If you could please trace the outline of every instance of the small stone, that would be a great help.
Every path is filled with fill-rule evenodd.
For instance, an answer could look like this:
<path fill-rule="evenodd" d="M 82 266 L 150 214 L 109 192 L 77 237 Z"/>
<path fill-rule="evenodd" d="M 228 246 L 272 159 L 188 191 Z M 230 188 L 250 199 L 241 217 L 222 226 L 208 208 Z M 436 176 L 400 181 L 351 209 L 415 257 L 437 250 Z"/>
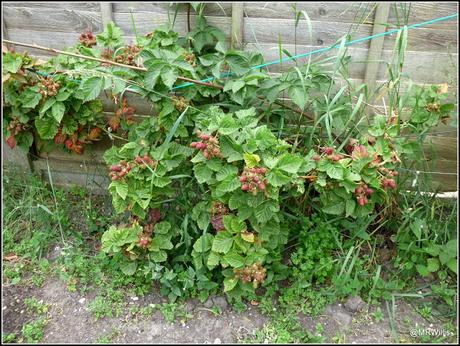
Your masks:
<path fill-rule="evenodd" d="M 2 310 L 6 310 L 7 308 L 7 306 L 3 306 Z"/>
<path fill-rule="evenodd" d="M 81 298 L 81 300 L 80 298 L 78 302 L 81 304 L 85 304 L 84 303 L 86 299 L 87 298 Z"/>
<path fill-rule="evenodd" d="M 220 339 L 221 338 L 217 338 L 214 340 L 214 344 L 221 344 L 222 343 Z"/>
<path fill-rule="evenodd" d="M 344 306 L 347 311 L 352 312 L 357 312 L 363 309 L 366 304 L 365 303 L 360 296 L 353 296 L 348 298 Z"/>
<path fill-rule="evenodd" d="M 24 313 L 24 310 L 22 310 L 21 309 L 20 314 Z"/>
<path fill-rule="evenodd" d="M 203 304 L 204 307 L 206 308 L 210 308 L 214 305 L 213 304 L 212 298 L 208 298 Z"/>
<path fill-rule="evenodd" d="M 345 313 L 341 312 L 336 312 L 334 316 L 333 317 L 340 326 L 340 329 L 346 329 L 351 325 L 352 321 L 352 317 Z"/>
<path fill-rule="evenodd" d="M 214 304 L 215 305 L 219 307 L 221 311 L 225 311 L 228 307 L 228 303 L 227 301 L 224 297 L 218 296 L 217 297 L 213 297 L 212 300 Z"/>
<path fill-rule="evenodd" d="M 135 301 L 139 300 L 139 298 L 137 297 L 131 297 L 132 300 Z"/>

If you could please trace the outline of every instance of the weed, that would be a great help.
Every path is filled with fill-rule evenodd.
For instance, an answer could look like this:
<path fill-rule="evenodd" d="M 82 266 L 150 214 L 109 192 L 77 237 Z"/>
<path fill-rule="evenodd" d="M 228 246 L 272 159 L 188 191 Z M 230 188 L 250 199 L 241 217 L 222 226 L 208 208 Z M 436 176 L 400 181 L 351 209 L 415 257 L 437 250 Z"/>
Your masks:
<path fill-rule="evenodd" d="M 43 303 L 43 300 L 39 301 L 34 297 L 32 298 L 27 298 L 24 300 L 24 304 L 25 304 L 28 311 L 30 312 L 34 312 L 40 315 L 43 314 L 47 313 L 49 309 L 49 305 Z"/>
<path fill-rule="evenodd" d="M 26 340 L 29 343 L 35 343 L 39 342 L 43 339 L 44 335 L 44 329 L 48 323 L 48 319 L 44 318 L 41 318 L 23 325 L 22 330 L 22 335 Z"/>

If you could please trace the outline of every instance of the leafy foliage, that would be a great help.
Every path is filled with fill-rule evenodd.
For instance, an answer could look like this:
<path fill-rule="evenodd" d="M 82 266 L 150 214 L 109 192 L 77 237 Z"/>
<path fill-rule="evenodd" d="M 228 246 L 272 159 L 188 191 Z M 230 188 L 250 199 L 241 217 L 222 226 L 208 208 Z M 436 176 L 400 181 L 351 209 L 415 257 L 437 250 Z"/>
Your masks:
<path fill-rule="evenodd" d="M 109 190 L 116 213 L 126 216 L 125 223 L 111 226 L 102 236 L 102 250 L 110 256 L 123 274 L 134 277 L 141 275 L 161 283 L 163 293 L 174 300 L 186 293 L 205 299 L 220 287 L 233 299 L 253 295 L 257 288 L 281 279 L 287 267 L 280 262 L 293 229 L 299 231 L 302 244 L 292 256 L 292 276 L 306 287 L 313 282 L 320 284 L 333 278 L 342 295 L 359 292 L 367 287 L 353 266 L 360 262 L 352 245 L 339 269 L 331 258 L 342 242 L 335 229 L 303 217 L 315 213 L 344 220 L 346 231 L 353 233 L 353 223 L 360 225 L 387 211 L 398 196 L 398 170 L 405 161 L 421 158 L 424 137 L 430 129 L 449 118 L 454 106 L 445 102 L 446 92 L 441 87 L 415 88 L 392 102 L 387 115 L 367 116 L 365 104 L 365 86 L 340 85 L 337 76 L 346 70 L 345 48 L 341 49 L 333 72 L 324 62 L 314 61 L 304 66 L 296 66 L 275 78 L 262 68 L 252 68 L 264 62 L 261 54 L 226 49 L 224 33 L 208 24 L 200 13 L 196 27 L 183 38 L 166 25 L 138 39 L 134 45 L 124 44 L 121 30 L 111 22 L 101 34 L 84 33 L 69 51 L 127 65 L 122 67 L 102 62 L 61 55 L 40 66 L 26 55 L 10 52 L 4 53 L 4 132 L 10 146 L 31 147 L 35 139 L 48 144 L 53 142 L 81 154 L 84 144 L 100 139 L 104 130 L 114 142 L 104 155 L 111 180 Z M 451 242 L 445 254 L 434 241 L 423 248 L 431 255 L 422 266 L 417 260 L 415 267 L 421 275 L 436 271 L 442 266 L 453 270 L 456 252 Z M 154 104 L 155 115 L 139 122 L 123 94 L 128 92 L 136 93 Z M 119 109 L 108 120 L 104 119 L 100 97 L 104 91 Z M 184 87 L 182 80 L 206 78 L 210 72 L 221 89 L 199 84 Z M 366 240 L 368 224 L 359 230 L 358 237 Z M 292 99 L 289 105 L 278 100 L 285 92 Z M 406 227 L 418 233 L 417 218 Z M 397 240 L 403 243 L 411 242 L 402 231 Z M 314 224 L 320 225 L 321 233 L 310 233 Z M 376 281 L 373 293 L 385 284 Z M 113 138 L 124 140 L 122 145 Z"/>

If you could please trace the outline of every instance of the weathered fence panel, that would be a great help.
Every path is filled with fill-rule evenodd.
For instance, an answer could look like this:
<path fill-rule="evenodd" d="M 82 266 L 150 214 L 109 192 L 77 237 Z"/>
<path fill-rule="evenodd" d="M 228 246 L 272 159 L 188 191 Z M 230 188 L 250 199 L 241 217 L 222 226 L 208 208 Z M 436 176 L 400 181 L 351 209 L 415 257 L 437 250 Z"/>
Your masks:
<path fill-rule="evenodd" d="M 342 36 L 348 34 L 354 39 L 371 35 L 375 29 L 374 25 L 384 24 L 387 30 L 458 13 L 458 4 L 454 2 L 391 2 L 387 20 L 383 23 L 375 23 L 377 2 L 246 2 L 236 9 L 232 3 L 207 3 L 204 13 L 209 23 L 216 26 L 224 32 L 230 46 L 232 33 L 239 36 L 235 42 L 247 50 L 261 51 L 266 61 L 279 60 L 279 45 L 293 54 L 313 51 L 334 44 Z M 129 42 L 134 42 L 135 30 L 140 36 L 147 33 L 175 17 L 174 29 L 185 35 L 187 31 L 188 3 L 175 4 L 160 2 L 116 2 L 112 3 L 82 2 L 3 2 L 2 6 L 3 26 L 4 35 L 13 40 L 61 49 L 76 43 L 81 32 L 87 30 L 97 33 L 102 31 L 105 24 L 111 19 L 122 28 Z M 409 30 L 407 51 L 404 72 L 418 84 L 431 84 L 448 83 L 452 92 L 457 90 L 458 53 L 457 20 L 451 20 Z M 47 154 L 40 152 L 32 167 L 46 178 L 49 166 L 55 184 L 66 186 L 73 184 L 85 185 L 97 191 L 103 192 L 108 183 L 101 154 L 112 143 L 107 139 L 88 149 L 84 155 L 69 154 L 58 148 Z M 442 125 L 431 133 L 426 143 L 427 161 L 438 174 L 431 174 L 435 188 L 446 190 L 457 190 L 457 137 L 456 128 L 449 125 Z M 348 48 L 348 53 L 352 58 L 349 73 L 353 83 L 363 83 L 367 70 L 378 87 L 385 79 L 386 63 L 390 62 L 396 35 L 386 36 L 378 50 L 370 52 L 371 41 L 365 41 Z M 135 106 L 138 118 L 155 115 L 153 105 L 135 95 L 127 93 L 128 101 Z M 27 156 L 4 147 L 3 158 L 19 162 L 26 168 L 30 165 Z M 309 36 L 306 18 L 303 14 L 296 29 L 294 10 L 305 11 L 310 20 L 313 36 Z M 272 65 L 267 69 L 275 75 L 294 63 L 287 62 L 280 65 Z M 109 114 L 114 111 L 114 104 L 103 96 L 105 111 Z M 31 54 L 45 59 L 50 56 L 42 51 L 28 49 Z M 333 49 L 314 58 L 332 57 L 337 52 Z M 191 9 L 190 19 L 192 27 L 197 17 Z M 437 157 L 432 157 L 430 146 L 436 147 Z M 425 179 L 422 172 L 419 177 Z"/>

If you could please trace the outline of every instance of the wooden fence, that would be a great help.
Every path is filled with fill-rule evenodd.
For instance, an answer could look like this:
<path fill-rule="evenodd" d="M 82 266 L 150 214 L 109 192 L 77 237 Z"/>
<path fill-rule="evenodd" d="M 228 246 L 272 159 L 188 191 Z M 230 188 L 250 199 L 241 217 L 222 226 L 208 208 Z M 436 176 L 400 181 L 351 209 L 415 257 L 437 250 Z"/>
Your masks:
<path fill-rule="evenodd" d="M 404 25 L 408 25 L 458 13 L 458 4 L 454 2 L 374 3 L 352 2 L 307 2 L 291 3 L 283 2 L 225 3 L 207 3 L 205 10 L 206 19 L 225 33 L 228 42 L 247 50 L 261 51 L 267 61 L 279 59 L 279 41 L 287 51 L 301 53 L 332 45 L 342 35 L 351 34 L 353 38 L 360 38 Z M 110 19 L 121 27 L 129 41 L 134 41 L 133 19 L 138 34 L 148 33 L 174 16 L 175 6 L 179 6 L 174 29 L 184 35 L 187 31 L 187 4 L 124 2 L 113 3 L 85 2 L 3 2 L 2 26 L 3 38 L 60 49 L 75 44 L 81 32 L 87 30 L 99 33 Z M 412 78 L 416 84 L 435 84 L 448 82 L 455 101 L 457 96 L 457 19 L 437 23 L 420 28 L 409 30 L 407 51 L 404 72 Z M 59 149 L 47 154 L 41 153 L 31 161 L 16 150 L 11 151 L 3 145 L 3 158 L 10 161 L 19 162 L 26 168 L 32 168 L 46 176 L 52 171 L 53 182 L 59 185 L 81 184 L 102 192 L 109 183 L 102 160 L 102 153 L 112 143 L 103 142 L 86 149 L 84 155 L 69 154 Z M 385 78 L 385 62 L 389 61 L 395 41 L 395 34 L 352 45 L 348 50 L 352 58 L 349 75 L 355 83 L 367 82 L 370 86 L 382 83 Z M 430 171 L 440 172 L 430 175 L 433 180 L 433 187 L 446 191 L 457 190 L 457 136 L 456 127 L 443 125 L 433 131 L 428 138 L 428 143 L 436 149 L 435 157 L 427 150 L 431 164 Z M 152 116 L 152 105 L 131 95 L 131 103 L 136 107 L 137 117 Z M 311 23 L 312 37 L 308 33 L 307 21 L 303 15 L 296 31 L 293 5 L 298 10 L 307 13 Z M 277 73 L 290 65 L 286 64 L 269 66 L 270 72 Z M 33 56 L 47 57 L 43 51 L 28 49 Z M 105 102 L 105 112 L 112 113 L 115 108 L 110 102 Z M 192 26 L 196 18 L 193 13 L 190 17 Z M 429 175 L 420 173 L 421 180 Z M 325 56 L 331 56 L 335 52 L 329 51 Z"/>

